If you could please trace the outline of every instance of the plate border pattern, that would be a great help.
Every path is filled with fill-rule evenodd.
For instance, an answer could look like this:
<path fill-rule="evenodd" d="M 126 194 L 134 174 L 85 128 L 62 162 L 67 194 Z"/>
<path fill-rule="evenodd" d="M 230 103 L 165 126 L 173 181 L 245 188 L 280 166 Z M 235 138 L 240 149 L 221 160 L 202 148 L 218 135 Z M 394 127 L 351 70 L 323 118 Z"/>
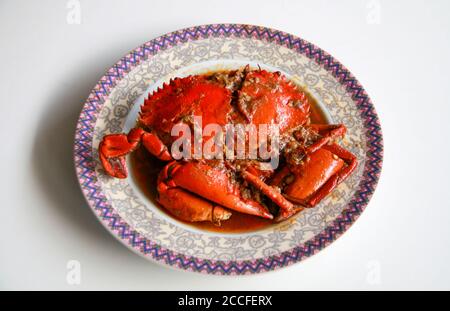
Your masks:
<path fill-rule="evenodd" d="M 182 29 L 159 37 L 140 46 L 121 59 L 107 71 L 91 92 L 82 109 L 76 128 L 74 150 L 75 169 L 83 193 L 88 203 L 105 227 L 111 231 L 120 241 L 145 257 L 170 266 L 190 271 L 225 275 L 248 274 L 274 270 L 295 263 L 316 253 L 341 236 L 356 220 L 366 207 L 376 187 L 381 171 L 383 155 L 383 141 L 380 123 L 372 102 L 362 86 L 351 73 L 328 53 L 305 40 L 284 32 L 264 27 L 238 24 L 211 24 Z M 165 248 L 146 238 L 128 225 L 111 207 L 102 191 L 96 176 L 92 142 L 95 123 L 104 102 L 118 82 L 137 65 L 161 51 L 188 41 L 205 39 L 210 37 L 252 38 L 275 43 L 288 48 L 313 60 L 333 75 L 346 89 L 355 103 L 364 122 L 367 145 L 366 162 L 358 190 L 340 215 L 326 228 L 312 239 L 285 252 L 272 256 L 256 260 L 237 260 L 223 261 L 207 260 L 181 254 Z"/>

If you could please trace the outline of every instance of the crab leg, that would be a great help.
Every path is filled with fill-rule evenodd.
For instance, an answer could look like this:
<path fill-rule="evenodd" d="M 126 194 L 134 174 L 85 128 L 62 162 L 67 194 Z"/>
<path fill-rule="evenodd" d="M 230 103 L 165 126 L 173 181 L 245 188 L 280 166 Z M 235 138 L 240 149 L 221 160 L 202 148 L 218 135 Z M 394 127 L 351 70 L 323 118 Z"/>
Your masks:
<path fill-rule="evenodd" d="M 126 178 L 128 174 L 125 162 L 125 156 L 137 149 L 141 141 L 146 149 L 155 156 L 164 161 L 170 161 L 172 158 L 167 148 L 155 134 L 147 132 L 140 128 L 134 128 L 127 134 L 115 134 L 105 135 L 99 145 L 99 156 L 104 169 L 111 176 L 118 178 Z"/>
<path fill-rule="evenodd" d="M 160 180 L 165 183 L 169 188 L 178 187 L 225 207 L 243 213 L 258 216 L 265 218 L 272 219 L 273 217 L 266 208 L 257 202 L 249 199 L 245 199 L 241 197 L 239 187 L 231 182 L 225 170 L 221 170 L 199 162 L 192 162 L 182 163 L 174 161 L 167 165 L 160 174 Z"/>
<path fill-rule="evenodd" d="M 311 124 L 310 127 L 318 132 L 322 137 L 313 144 L 306 149 L 306 153 L 312 153 L 316 151 L 322 147 L 330 142 L 333 138 L 339 137 L 343 137 L 346 133 L 346 129 L 345 125 L 341 124 Z"/>
<path fill-rule="evenodd" d="M 268 185 L 259 178 L 252 174 L 247 171 L 243 171 L 242 175 L 245 180 L 254 186 L 260 191 L 273 201 L 276 205 L 280 207 L 280 214 L 283 218 L 287 218 L 301 210 L 295 206 L 289 201 L 278 191 L 273 187 Z"/>

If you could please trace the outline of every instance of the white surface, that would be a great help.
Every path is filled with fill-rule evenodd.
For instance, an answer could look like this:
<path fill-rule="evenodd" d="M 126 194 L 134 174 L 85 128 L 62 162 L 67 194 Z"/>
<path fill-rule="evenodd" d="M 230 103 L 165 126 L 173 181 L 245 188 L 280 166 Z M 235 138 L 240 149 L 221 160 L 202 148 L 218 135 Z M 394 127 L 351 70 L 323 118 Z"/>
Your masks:
<path fill-rule="evenodd" d="M 0 55 L 1 63 L 0 87 L 2 98 L 0 109 L 1 176 L 0 289 L 144 289 L 151 290 L 240 289 L 244 290 L 283 289 L 450 289 L 450 228 L 449 169 L 450 149 L 448 145 L 450 105 L 448 98 L 450 63 L 450 1 L 229 1 L 81 1 L 81 24 L 69 25 L 66 18 L 69 11 L 65 1 L 0 1 Z M 375 104 L 382 123 L 385 143 L 384 167 L 377 191 L 365 212 L 350 230 L 328 248 L 302 263 L 272 273 L 243 277 L 216 277 L 171 270 L 155 265 L 132 253 L 106 232 L 88 208 L 77 185 L 72 164 L 72 139 L 78 114 L 90 90 L 106 69 L 133 48 L 152 38 L 183 27 L 217 22 L 232 22 L 264 25 L 301 36 L 328 51 L 350 69 L 364 86 Z M 81 285 L 68 285 L 66 281 L 67 261 L 75 259 L 81 263 Z M 372 2 L 380 4 L 380 24 L 370 24 L 374 19 Z"/>

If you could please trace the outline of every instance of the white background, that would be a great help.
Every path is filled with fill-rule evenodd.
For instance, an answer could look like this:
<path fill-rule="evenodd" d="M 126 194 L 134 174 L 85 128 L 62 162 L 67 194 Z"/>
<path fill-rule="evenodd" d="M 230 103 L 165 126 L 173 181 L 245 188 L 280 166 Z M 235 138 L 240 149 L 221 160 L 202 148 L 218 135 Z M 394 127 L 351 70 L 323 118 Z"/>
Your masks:
<path fill-rule="evenodd" d="M 81 1 L 81 24 L 68 24 L 67 1 L 2 1 L 0 5 L 0 118 L 0 198 L 0 289 L 51 289 L 74 290 L 87 289 L 212 290 L 239 289 L 243 290 L 362 289 L 450 289 L 450 261 L 449 136 L 450 14 L 450 1 L 232 1 L 170 1 Z M 268 26 L 303 37 L 329 52 L 351 70 L 363 85 L 373 100 L 382 123 L 385 145 L 383 172 L 376 192 L 365 212 L 346 234 L 326 249 L 306 261 L 278 271 L 255 276 L 237 277 L 218 277 L 175 271 L 153 264 L 131 252 L 112 237 L 98 222 L 83 199 L 74 174 L 72 156 L 73 135 L 79 111 L 91 88 L 107 69 L 130 50 L 150 39 L 182 27 L 219 22 L 247 23 Z M 66 282 L 67 262 L 72 259 L 81 262 L 81 285 L 70 285 Z"/>

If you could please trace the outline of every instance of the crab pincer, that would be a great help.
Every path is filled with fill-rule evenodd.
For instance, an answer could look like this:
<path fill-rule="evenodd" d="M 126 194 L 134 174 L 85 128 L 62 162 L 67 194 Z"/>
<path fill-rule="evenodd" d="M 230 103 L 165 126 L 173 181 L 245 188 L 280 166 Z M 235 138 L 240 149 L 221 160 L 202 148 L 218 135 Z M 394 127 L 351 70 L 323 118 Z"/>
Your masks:
<path fill-rule="evenodd" d="M 232 183 L 225 170 L 214 168 L 208 165 L 198 162 L 187 162 L 183 163 L 174 161 L 167 165 L 160 174 L 158 181 L 159 200 L 162 205 L 170 210 L 184 209 L 186 202 L 183 202 L 183 207 L 179 207 L 179 200 L 171 200 L 167 196 L 169 191 L 175 189 L 180 193 L 189 193 L 192 197 L 196 198 L 191 201 L 194 203 L 201 199 L 205 202 L 211 202 L 228 209 L 269 219 L 273 219 L 273 215 L 261 204 L 253 200 L 241 197 L 239 186 Z M 192 211 L 196 208 L 195 204 L 189 204 Z M 202 202 L 202 209 L 204 205 Z"/>
<path fill-rule="evenodd" d="M 110 176 L 122 179 L 128 177 L 128 172 L 126 166 L 125 156 L 137 149 L 141 142 L 148 151 L 155 156 L 164 161 L 170 161 L 172 158 L 166 147 L 156 135 L 147 132 L 140 128 L 134 128 L 127 134 L 113 134 L 105 135 L 99 145 L 99 156 L 104 169 Z"/>

